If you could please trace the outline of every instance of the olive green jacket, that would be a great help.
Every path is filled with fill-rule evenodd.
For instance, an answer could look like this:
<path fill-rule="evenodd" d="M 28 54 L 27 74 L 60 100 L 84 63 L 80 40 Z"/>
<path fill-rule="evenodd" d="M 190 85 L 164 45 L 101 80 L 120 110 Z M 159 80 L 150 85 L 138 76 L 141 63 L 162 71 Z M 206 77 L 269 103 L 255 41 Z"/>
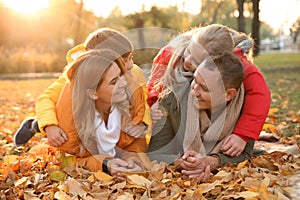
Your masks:
<path fill-rule="evenodd" d="M 174 87 L 173 91 L 160 102 L 164 115 L 162 119 L 155 123 L 153 129 L 148 151 L 148 155 L 151 160 L 163 161 L 169 164 L 173 163 L 175 159 L 183 155 L 183 142 L 185 130 L 187 115 L 187 105 L 188 95 L 190 91 L 190 81 L 180 83 Z M 238 163 L 243 161 L 247 159 L 250 160 L 251 158 L 254 144 L 254 140 L 250 140 L 247 144 L 244 150 L 240 155 L 236 157 L 232 157 L 221 153 L 214 154 L 220 156 L 220 164 L 223 165 L 230 162 L 233 163 Z"/>

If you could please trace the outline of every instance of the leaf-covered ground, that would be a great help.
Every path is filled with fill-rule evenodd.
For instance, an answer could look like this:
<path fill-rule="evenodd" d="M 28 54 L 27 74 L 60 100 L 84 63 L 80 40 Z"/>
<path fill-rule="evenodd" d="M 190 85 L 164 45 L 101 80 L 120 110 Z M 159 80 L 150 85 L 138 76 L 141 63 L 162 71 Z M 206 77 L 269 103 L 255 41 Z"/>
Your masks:
<path fill-rule="evenodd" d="M 46 145 L 46 140 L 43 136 L 38 134 L 25 146 L 15 147 L 12 142 L 13 135 L 19 126 L 23 119 L 35 115 L 34 109 L 36 97 L 54 80 L 47 79 L 43 80 L 0 81 L 0 173 L 0 199 L 135 199 L 258 199 L 266 200 L 273 199 L 300 199 L 300 159 L 298 154 L 288 154 L 283 151 L 299 153 L 299 132 L 300 112 L 297 106 L 289 107 L 292 100 L 285 89 L 279 90 L 287 85 L 282 83 L 292 80 L 278 79 L 276 93 L 272 89 L 273 97 L 272 107 L 263 130 L 280 141 L 281 146 L 273 143 L 274 148 L 268 143 L 258 143 L 257 146 L 266 150 L 273 150 L 273 153 L 266 153 L 261 156 L 254 156 L 251 163 L 247 161 L 236 165 L 229 164 L 223 167 L 205 183 L 200 184 L 193 180 L 189 180 L 163 163 L 153 165 L 150 171 L 138 174 L 126 174 L 126 180 L 118 180 L 100 172 L 94 173 L 76 167 L 72 156 L 62 154 L 55 149 Z M 291 84 L 290 91 L 299 86 L 299 81 Z"/>

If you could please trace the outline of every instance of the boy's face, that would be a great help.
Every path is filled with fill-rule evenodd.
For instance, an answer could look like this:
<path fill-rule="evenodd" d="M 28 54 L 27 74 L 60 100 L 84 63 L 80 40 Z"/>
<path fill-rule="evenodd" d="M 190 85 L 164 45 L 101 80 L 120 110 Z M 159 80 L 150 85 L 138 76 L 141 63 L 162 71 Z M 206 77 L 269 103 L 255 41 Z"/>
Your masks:
<path fill-rule="evenodd" d="M 206 56 L 206 52 L 205 50 L 200 44 L 193 41 L 191 41 L 185 50 L 183 55 L 184 61 L 184 68 L 185 70 L 194 72 L 198 66 L 199 66 Z"/>
<path fill-rule="evenodd" d="M 131 52 L 127 58 L 124 58 L 125 65 L 129 72 L 133 67 L 133 60 L 132 59 L 133 57 Z"/>

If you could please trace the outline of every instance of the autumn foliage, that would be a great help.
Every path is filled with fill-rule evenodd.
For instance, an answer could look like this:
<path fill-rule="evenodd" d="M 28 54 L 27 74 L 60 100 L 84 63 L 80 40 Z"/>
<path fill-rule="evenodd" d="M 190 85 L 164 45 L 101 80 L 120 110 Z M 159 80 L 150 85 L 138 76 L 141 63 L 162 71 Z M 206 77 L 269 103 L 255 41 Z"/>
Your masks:
<path fill-rule="evenodd" d="M 279 151 L 275 151 L 258 156 L 253 156 L 252 161 L 245 161 L 237 165 L 229 164 L 220 168 L 204 183 L 200 183 L 195 180 L 191 180 L 181 174 L 172 167 L 162 163 L 153 163 L 151 170 L 141 173 L 135 173 L 125 174 L 123 179 L 112 177 L 102 172 L 91 172 L 76 166 L 74 157 L 60 152 L 55 148 L 49 146 L 44 136 L 37 134 L 25 146 L 15 147 L 12 142 L 13 135 L 24 118 L 34 115 L 34 100 L 53 80 L 35 80 L 33 81 L 1 81 L 0 88 L 0 100 L 1 104 L 0 125 L 0 199 L 110 199 L 200 199 L 247 199 L 251 200 L 288 199 L 298 199 L 300 194 L 300 159 L 299 154 L 290 154 Z M 296 112 L 286 115 L 286 121 L 278 120 L 277 114 L 281 108 L 271 108 L 264 131 L 275 136 L 284 143 L 296 146 L 300 136 L 296 134 L 283 138 L 284 124 L 288 125 L 292 122 L 297 127 L 299 116 Z"/>

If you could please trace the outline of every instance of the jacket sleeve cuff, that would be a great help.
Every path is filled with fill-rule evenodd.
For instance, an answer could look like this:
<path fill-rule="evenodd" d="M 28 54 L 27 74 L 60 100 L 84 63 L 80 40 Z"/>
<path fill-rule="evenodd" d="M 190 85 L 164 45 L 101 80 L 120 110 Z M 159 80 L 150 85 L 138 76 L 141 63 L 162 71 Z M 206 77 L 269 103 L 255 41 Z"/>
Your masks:
<path fill-rule="evenodd" d="M 240 134 L 236 133 L 233 133 L 242 139 L 246 142 L 249 142 L 250 138 Z"/>

